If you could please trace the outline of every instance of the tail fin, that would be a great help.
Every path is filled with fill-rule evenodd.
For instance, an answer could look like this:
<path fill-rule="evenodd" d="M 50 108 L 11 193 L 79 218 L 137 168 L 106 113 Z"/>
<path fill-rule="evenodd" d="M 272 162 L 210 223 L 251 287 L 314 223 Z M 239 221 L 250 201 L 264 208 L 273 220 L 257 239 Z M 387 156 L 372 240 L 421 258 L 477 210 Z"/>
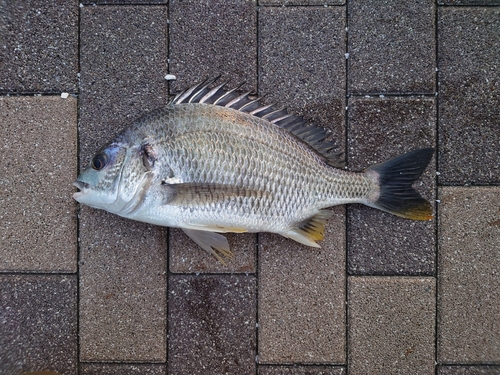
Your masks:
<path fill-rule="evenodd" d="M 379 175 L 380 193 L 378 200 L 370 204 L 371 206 L 398 216 L 415 220 L 429 220 L 433 218 L 431 204 L 421 196 L 411 185 L 421 176 L 428 165 L 434 152 L 431 147 L 412 151 L 380 164 L 368 168 L 367 171 L 374 171 Z"/>

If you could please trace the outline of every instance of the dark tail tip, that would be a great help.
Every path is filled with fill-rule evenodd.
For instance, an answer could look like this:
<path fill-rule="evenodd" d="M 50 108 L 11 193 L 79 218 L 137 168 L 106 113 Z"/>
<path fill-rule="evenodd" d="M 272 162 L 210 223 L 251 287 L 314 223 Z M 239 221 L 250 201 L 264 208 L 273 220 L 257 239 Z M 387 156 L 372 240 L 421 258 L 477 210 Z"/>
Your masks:
<path fill-rule="evenodd" d="M 379 175 L 380 193 L 378 200 L 371 204 L 374 207 L 401 217 L 417 220 L 429 220 L 433 218 L 432 211 L 433 213 L 432 205 L 419 194 L 412 186 L 412 185 L 422 174 L 427 167 L 434 153 L 434 148 L 425 148 L 412 151 L 380 164 L 371 167 L 366 171 L 375 171 Z"/>

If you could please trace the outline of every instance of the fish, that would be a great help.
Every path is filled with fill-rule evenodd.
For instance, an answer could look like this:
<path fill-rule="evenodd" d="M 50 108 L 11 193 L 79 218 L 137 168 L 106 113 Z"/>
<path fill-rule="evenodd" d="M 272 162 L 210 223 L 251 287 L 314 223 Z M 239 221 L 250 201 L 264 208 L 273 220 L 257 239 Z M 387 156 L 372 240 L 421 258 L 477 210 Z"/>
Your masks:
<path fill-rule="evenodd" d="M 98 150 L 73 184 L 79 190 L 72 196 L 80 203 L 134 220 L 162 226 L 181 228 L 194 242 L 225 264 L 225 258 L 234 258 L 227 240 L 222 233 L 265 232 L 276 233 L 311 247 L 321 247 L 317 242 L 323 240 L 326 222 L 333 214 L 329 207 L 342 204 L 359 203 L 408 219 L 429 220 L 433 218 L 432 205 L 411 186 L 426 169 L 434 153 L 433 147 L 417 149 L 359 172 L 344 170 L 339 153 L 323 128 L 307 124 L 303 119 L 274 104 L 263 105 L 251 92 L 238 92 L 240 86 L 226 90 L 227 82 L 216 84 L 217 78 L 207 79 L 181 92 L 164 107 L 148 113 L 133 122 Z"/>

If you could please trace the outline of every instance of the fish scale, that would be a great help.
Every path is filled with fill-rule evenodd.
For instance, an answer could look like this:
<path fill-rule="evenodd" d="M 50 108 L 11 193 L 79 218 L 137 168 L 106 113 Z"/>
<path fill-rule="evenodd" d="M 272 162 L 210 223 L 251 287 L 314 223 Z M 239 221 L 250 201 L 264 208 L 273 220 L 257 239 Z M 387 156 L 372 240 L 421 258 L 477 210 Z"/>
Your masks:
<path fill-rule="evenodd" d="M 361 203 L 410 219 L 427 220 L 432 217 L 432 206 L 412 188 L 412 184 L 423 173 L 434 152 L 430 148 L 413 151 L 360 172 L 353 172 L 337 168 L 342 164 L 334 152 L 325 131 L 313 126 L 306 126 L 302 119 L 272 105 L 262 106 L 258 100 L 231 90 L 227 91 L 220 85 L 211 89 L 212 80 L 195 86 L 180 94 L 164 108 L 152 112 L 137 120 L 99 150 L 74 184 L 80 190 L 73 195 L 79 202 L 129 218 L 154 224 L 181 228 L 199 245 L 223 261 L 221 256 L 232 256 L 227 241 L 219 232 L 270 232 L 277 233 L 306 245 L 318 247 L 317 241 L 323 239 L 325 224 L 332 214 L 327 208 L 338 204 Z"/>

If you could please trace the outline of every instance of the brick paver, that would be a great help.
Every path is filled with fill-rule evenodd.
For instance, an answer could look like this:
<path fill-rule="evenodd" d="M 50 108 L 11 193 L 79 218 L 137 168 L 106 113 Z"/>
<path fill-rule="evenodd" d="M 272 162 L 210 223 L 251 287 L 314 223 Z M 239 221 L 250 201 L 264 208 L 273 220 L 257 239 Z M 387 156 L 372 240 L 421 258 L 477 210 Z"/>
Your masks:
<path fill-rule="evenodd" d="M 0 271 L 57 272 L 76 272 L 77 245 L 76 204 L 70 199 L 74 188 L 70 185 L 76 179 L 77 153 L 77 102 L 75 98 L 45 97 L 0 97 L 0 178 Z"/>
<path fill-rule="evenodd" d="M 500 187 L 442 187 L 439 193 L 439 213 L 438 320 L 438 361 L 445 363 L 490 363 L 500 362 L 500 277 L 499 273 L 500 263 Z"/>
<path fill-rule="evenodd" d="M 498 272 L 500 153 L 499 86 L 500 4 L 499 0 L 391 0 L 379 3 L 362 0 L 205 0 L 145 0 L 0 1 L 0 375 L 19 375 L 23 371 L 53 370 L 66 375 L 162 374 L 293 375 L 387 374 L 500 375 L 499 282 Z M 275 234 L 228 234 L 236 258 L 223 265 L 199 248 L 178 229 L 166 229 L 132 221 L 75 203 L 71 182 L 99 147 L 138 116 L 165 104 L 173 94 L 202 79 L 220 74 L 232 86 L 245 81 L 243 88 L 265 96 L 264 103 L 276 102 L 329 131 L 350 169 L 359 170 L 418 147 L 436 147 L 435 158 L 415 187 L 437 206 L 434 221 L 413 223 L 360 205 L 334 208 L 321 249 L 306 248 Z M 176 75 L 177 81 L 167 82 L 166 74 Z"/>

